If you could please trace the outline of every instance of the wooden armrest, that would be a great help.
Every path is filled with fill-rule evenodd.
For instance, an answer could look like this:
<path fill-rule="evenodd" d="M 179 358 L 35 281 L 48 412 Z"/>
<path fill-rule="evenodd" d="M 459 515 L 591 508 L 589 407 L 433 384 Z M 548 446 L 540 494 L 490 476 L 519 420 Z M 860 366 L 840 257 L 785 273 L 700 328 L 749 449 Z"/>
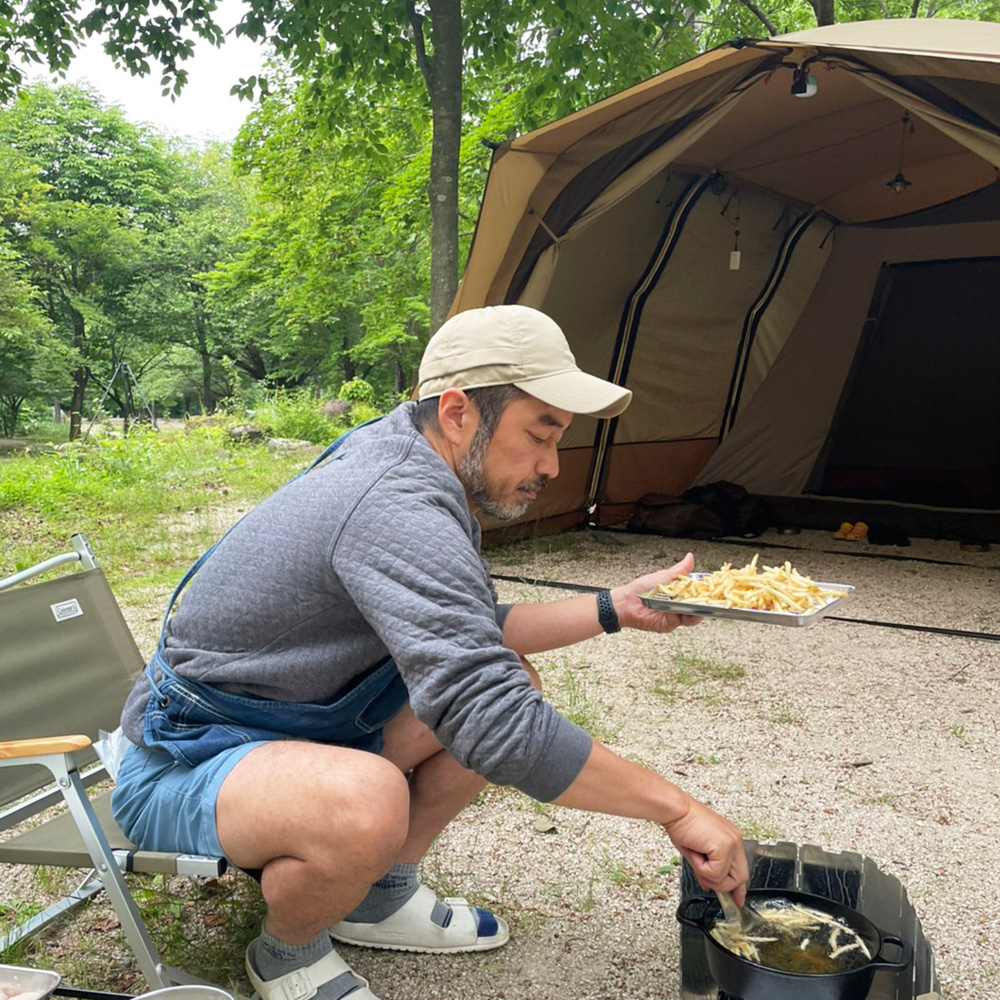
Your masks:
<path fill-rule="evenodd" d="M 84 735 L 67 735 L 62 736 L 0 742 L 0 759 L 21 757 L 57 753 L 67 753 L 83 749 L 91 745 L 91 739 Z"/>

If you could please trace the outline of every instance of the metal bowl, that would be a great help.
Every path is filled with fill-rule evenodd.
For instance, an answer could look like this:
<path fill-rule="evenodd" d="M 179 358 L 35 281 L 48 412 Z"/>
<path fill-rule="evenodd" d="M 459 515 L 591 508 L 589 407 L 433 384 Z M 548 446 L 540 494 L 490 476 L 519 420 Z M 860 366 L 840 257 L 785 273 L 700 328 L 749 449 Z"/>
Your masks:
<path fill-rule="evenodd" d="M 234 1000 L 233 996 L 222 989 L 204 984 L 186 984 L 166 987 L 136 996 L 132 1000 Z"/>
<path fill-rule="evenodd" d="M 49 1000 L 53 992 L 60 982 L 62 977 L 56 972 L 17 966 L 0 964 L 0 986 L 15 986 L 22 992 L 40 993 L 40 1000 Z"/>

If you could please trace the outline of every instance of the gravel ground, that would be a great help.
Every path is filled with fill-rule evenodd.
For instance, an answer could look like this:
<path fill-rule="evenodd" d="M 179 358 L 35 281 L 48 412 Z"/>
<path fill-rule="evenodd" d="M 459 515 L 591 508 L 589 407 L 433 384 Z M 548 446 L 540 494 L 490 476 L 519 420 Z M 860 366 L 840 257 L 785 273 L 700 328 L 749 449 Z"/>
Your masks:
<path fill-rule="evenodd" d="M 715 620 L 662 637 L 627 631 L 533 658 L 552 700 L 619 753 L 655 769 L 736 822 L 753 840 L 817 844 L 828 851 L 857 851 L 902 881 L 933 950 L 946 1000 L 980 1000 L 1000 986 L 997 854 L 998 778 L 996 679 L 1000 645 L 976 639 L 826 620 L 803 630 Z M 440 837 L 424 865 L 424 878 L 443 894 L 459 894 L 498 909 L 512 922 L 512 941 L 498 952 L 449 958 L 341 950 L 383 1000 L 531 997 L 539 1000 L 679 997 L 676 851 L 654 825 L 536 804 L 510 789 L 491 788 Z M 752 542 L 768 565 L 787 559 L 813 579 L 851 583 L 857 588 L 839 616 L 970 631 L 1000 633 L 1000 552 L 966 553 L 954 542 L 915 539 L 909 548 L 879 548 L 813 531 L 785 537 L 770 531 Z M 495 574 L 610 586 L 676 560 L 691 548 L 702 570 L 749 561 L 756 548 L 731 542 L 696 542 L 600 531 L 514 545 L 487 554 Z M 501 581 L 497 586 L 504 600 L 558 600 L 562 589 Z M 29 891 L 0 865 L 0 899 Z M 150 608 L 125 609 L 138 636 L 146 635 Z M 72 923 L 62 931 L 56 949 L 72 949 Z"/>

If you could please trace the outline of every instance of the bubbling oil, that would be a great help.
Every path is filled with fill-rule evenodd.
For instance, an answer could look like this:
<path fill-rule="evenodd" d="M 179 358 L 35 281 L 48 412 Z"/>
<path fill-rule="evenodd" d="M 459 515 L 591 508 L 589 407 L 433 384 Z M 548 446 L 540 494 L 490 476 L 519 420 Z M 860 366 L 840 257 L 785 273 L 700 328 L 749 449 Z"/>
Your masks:
<path fill-rule="evenodd" d="M 719 919 L 711 928 L 711 936 L 726 949 L 757 964 L 781 971 L 816 975 L 842 973 L 861 967 L 871 960 L 871 952 L 864 938 L 843 921 L 815 909 L 798 905 L 782 898 L 755 904 L 753 908 L 765 922 L 763 926 L 747 934 L 739 923 Z"/>
<path fill-rule="evenodd" d="M 826 940 L 818 940 L 805 934 L 799 935 L 789 932 L 776 941 L 758 944 L 758 964 L 782 971 L 811 974 L 824 974 L 839 973 L 858 968 L 868 961 L 859 949 L 844 952 L 835 957 L 831 957 L 831 951 Z"/>

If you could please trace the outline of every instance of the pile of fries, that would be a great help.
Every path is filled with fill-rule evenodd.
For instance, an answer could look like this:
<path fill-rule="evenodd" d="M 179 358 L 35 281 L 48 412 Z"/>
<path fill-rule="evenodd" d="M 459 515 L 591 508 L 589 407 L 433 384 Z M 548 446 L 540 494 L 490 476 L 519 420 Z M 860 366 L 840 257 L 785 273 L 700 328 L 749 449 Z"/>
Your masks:
<path fill-rule="evenodd" d="M 728 562 L 715 572 L 694 577 L 682 576 L 667 584 L 661 584 L 649 592 L 649 596 L 666 596 L 674 600 L 729 609 L 733 608 L 801 614 L 807 614 L 821 609 L 832 599 L 846 596 L 844 591 L 825 589 L 794 569 L 787 560 L 781 567 L 764 567 L 762 571 L 758 571 L 759 552 L 743 569 L 734 569 Z"/>

